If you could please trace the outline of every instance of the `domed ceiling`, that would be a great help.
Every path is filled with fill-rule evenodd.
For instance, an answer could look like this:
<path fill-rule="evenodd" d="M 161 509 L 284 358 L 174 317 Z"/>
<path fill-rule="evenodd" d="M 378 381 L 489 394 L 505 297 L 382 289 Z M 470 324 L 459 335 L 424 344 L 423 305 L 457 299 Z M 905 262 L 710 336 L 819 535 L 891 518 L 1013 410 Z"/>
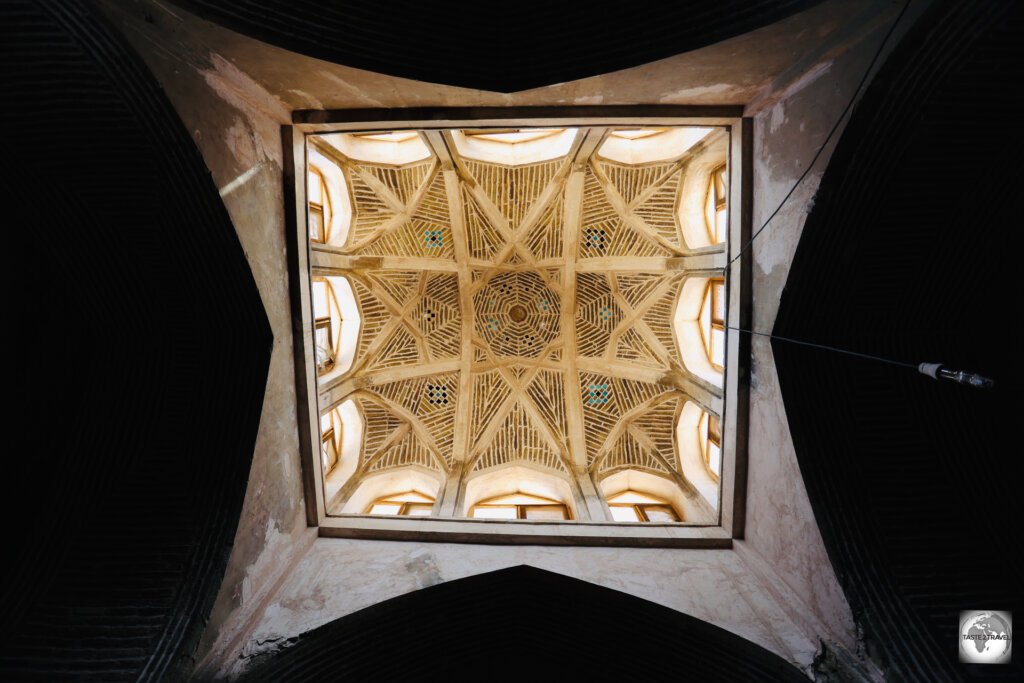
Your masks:
<path fill-rule="evenodd" d="M 670 481 L 690 503 L 686 521 L 712 522 L 715 513 L 687 476 L 676 439 L 678 417 L 688 401 L 717 416 L 722 414 L 722 388 L 685 367 L 676 330 L 677 305 L 684 283 L 721 275 L 725 244 L 689 246 L 686 221 L 700 222 L 700 234 L 706 234 L 703 209 L 709 168 L 724 162 L 729 133 L 723 129 L 654 130 L 640 149 L 655 149 L 659 134 L 676 146 L 626 163 L 606 158 L 601 150 L 625 149 L 645 136 L 606 128 L 557 129 L 517 145 L 502 142 L 502 134 L 433 130 L 399 142 L 380 134 L 381 148 L 420 146 L 422 158 L 405 163 L 383 163 L 361 152 L 373 141 L 346 133 L 309 138 L 321 166 L 331 163 L 349 195 L 332 201 L 339 211 L 347 202 L 346 226 L 312 251 L 313 275 L 347 277 L 359 312 L 359 336 L 351 368 L 321 378 L 321 412 L 349 398 L 357 404 L 363 423 L 358 462 L 334 499 L 336 511 L 368 475 L 409 467 L 428 472 L 440 482 L 518 464 L 560 477 L 578 493 L 614 472 L 634 469 Z M 691 192 L 698 208 L 687 213 L 684 184 L 701 188 Z"/>

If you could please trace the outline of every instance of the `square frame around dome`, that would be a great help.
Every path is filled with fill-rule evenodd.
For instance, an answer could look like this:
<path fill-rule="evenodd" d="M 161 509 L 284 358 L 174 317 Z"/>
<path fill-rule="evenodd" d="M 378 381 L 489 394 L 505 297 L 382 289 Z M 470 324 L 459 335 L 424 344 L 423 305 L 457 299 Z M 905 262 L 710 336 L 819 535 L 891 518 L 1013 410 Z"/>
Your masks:
<path fill-rule="evenodd" d="M 437 510 L 446 505 L 445 516 L 402 518 L 370 516 L 333 506 L 331 500 L 338 492 L 328 490 L 317 445 L 320 441 L 319 413 L 352 392 L 365 389 L 365 379 L 339 374 L 329 388 L 319 387 L 311 330 L 314 325 L 311 291 L 312 278 L 381 266 L 384 257 L 353 253 L 327 245 L 309 246 L 305 186 L 309 149 L 326 150 L 318 136 L 333 133 L 416 130 L 431 149 L 438 176 L 457 174 L 464 159 L 443 158 L 446 149 L 456 149 L 456 132 L 464 129 L 571 128 L 583 131 L 576 138 L 577 147 L 602 143 L 611 129 L 626 127 L 678 129 L 700 126 L 726 131 L 729 174 L 729 216 L 727 250 L 715 255 L 713 249 L 686 249 L 686 254 L 665 258 L 666 268 L 727 278 L 726 328 L 749 328 L 750 294 L 749 251 L 736 258 L 749 239 L 751 218 L 751 124 L 738 107 L 645 107 L 369 110 L 295 112 L 292 126 L 284 126 L 286 218 L 288 222 L 288 252 L 304 486 L 308 521 L 323 536 L 431 540 L 457 542 L 698 547 L 727 547 L 733 538 L 742 538 L 746 482 L 746 451 L 749 362 L 749 336 L 726 332 L 726 367 L 719 396 L 707 398 L 721 419 L 721 483 L 714 518 L 701 518 L 699 523 L 621 524 L 592 515 L 579 503 L 581 513 L 571 521 L 525 520 L 510 522 L 460 518 L 466 485 L 455 454 L 450 476 L 437 492 Z M 538 270 L 528 263 L 517 269 L 513 262 L 498 274 L 518 281 Z M 494 355 L 524 353 L 517 345 L 504 349 L 499 345 L 485 351 Z M 648 372 L 651 382 L 680 381 Z M 467 430 L 465 418 L 453 423 L 456 430 Z M 451 361 L 456 378 L 464 360 Z M 471 297 L 460 296 L 461 306 L 472 306 Z M 552 290 L 555 307 L 565 300 Z M 588 271 L 602 273 L 595 259 Z M 517 305 L 507 307 L 514 318 L 519 311 Z M 707 384 L 699 381 L 692 384 L 697 392 Z M 474 270 L 463 263 L 450 269 Z M 518 322 L 509 317 L 501 322 L 514 325 Z M 593 361 L 582 364 L 595 371 Z M 446 485 L 460 493 L 445 492 Z M 549 444 L 559 436 L 550 433 Z M 489 432 L 501 431 L 493 424 Z"/>

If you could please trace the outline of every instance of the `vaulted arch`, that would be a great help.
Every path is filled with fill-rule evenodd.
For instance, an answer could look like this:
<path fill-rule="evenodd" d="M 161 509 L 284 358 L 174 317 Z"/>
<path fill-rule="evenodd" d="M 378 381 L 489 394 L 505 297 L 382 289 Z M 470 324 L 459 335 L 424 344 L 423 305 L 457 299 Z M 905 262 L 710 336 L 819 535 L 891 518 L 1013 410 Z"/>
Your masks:
<path fill-rule="evenodd" d="M 516 662 L 527 670 L 532 666 L 542 667 L 546 677 L 564 674 L 606 680 L 610 675 L 671 680 L 683 675 L 694 680 L 719 681 L 806 682 L 800 671 L 770 652 L 738 636 L 693 617 L 620 592 L 544 570 L 522 565 L 436 585 L 383 602 L 298 636 L 290 647 L 266 658 L 241 680 L 246 682 L 279 681 L 363 680 L 396 678 L 427 667 L 440 676 L 458 680 L 496 674 L 499 663 Z M 444 614 L 444 628 L 431 627 L 432 616 Z"/>

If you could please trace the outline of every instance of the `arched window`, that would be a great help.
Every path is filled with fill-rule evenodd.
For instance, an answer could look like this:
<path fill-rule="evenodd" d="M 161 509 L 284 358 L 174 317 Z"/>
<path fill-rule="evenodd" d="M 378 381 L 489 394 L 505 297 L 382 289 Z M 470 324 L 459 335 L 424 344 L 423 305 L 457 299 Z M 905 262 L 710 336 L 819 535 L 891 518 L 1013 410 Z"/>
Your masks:
<path fill-rule="evenodd" d="M 368 140 L 384 142 L 403 142 L 410 140 L 419 136 L 416 131 L 395 131 L 393 132 L 378 132 L 356 133 L 352 135 L 357 138 Z"/>
<path fill-rule="evenodd" d="M 598 151 L 598 156 L 602 159 L 627 165 L 644 164 L 678 158 L 690 150 L 715 129 L 694 126 L 680 127 L 648 127 L 638 126 L 613 129 L 602 143 Z M 701 197 L 697 198 L 696 209 L 698 215 L 703 205 L 703 178 L 701 178 Z"/>
<path fill-rule="evenodd" d="M 322 174 L 311 166 L 308 173 L 307 189 L 309 204 L 309 221 L 310 239 L 315 242 L 324 243 L 328 241 L 331 218 L 330 213 L 330 204 L 325 181 Z"/>
<path fill-rule="evenodd" d="M 715 387 L 722 387 L 724 380 L 725 344 L 726 291 L 724 278 L 700 277 L 687 277 L 681 289 L 673 320 L 673 326 L 680 355 L 685 369 Z"/>
<path fill-rule="evenodd" d="M 631 490 L 627 490 L 611 497 L 607 501 L 614 520 L 622 522 L 674 522 L 683 521 L 675 507 L 668 502 L 652 495 Z"/>
<path fill-rule="evenodd" d="M 715 245 L 726 241 L 727 216 L 726 199 L 727 195 L 726 176 L 726 166 L 722 165 L 711 172 L 707 193 L 705 212 L 706 216 L 706 221 L 711 243 Z"/>
<path fill-rule="evenodd" d="M 642 138 L 646 138 L 663 133 L 669 128 L 621 128 L 611 132 L 611 137 L 621 138 L 628 140 L 638 140 Z"/>
<path fill-rule="evenodd" d="M 336 410 L 332 410 L 320 416 L 321 436 L 321 450 L 323 470 L 325 476 L 329 473 L 339 460 L 339 445 L 343 436 L 342 421 Z"/>
<path fill-rule="evenodd" d="M 403 493 L 398 493 L 382 497 L 374 501 L 365 512 L 369 514 L 378 515 L 427 516 L 431 514 L 435 499 L 415 491 L 408 491 Z"/>
<path fill-rule="evenodd" d="M 321 278 L 317 278 L 312 281 L 315 339 L 316 363 L 318 374 L 324 374 L 334 367 L 335 359 L 334 342 L 335 338 L 332 320 L 332 313 L 338 318 L 337 305 L 333 290 L 327 281 Z"/>
<path fill-rule="evenodd" d="M 722 466 L 722 420 L 693 400 L 687 400 L 678 415 L 676 429 L 676 440 L 677 452 L 682 473 L 713 509 L 718 509 L 720 497 L 719 477 Z"/>
<path fill-rule="evenodd" d="M 707 284 L 699 316 L 699 325 L 708 358 L 716 371 L 722 372 L 725 360 L 725 289 L 724 278 L 711 278 Z"/>
<path fill-rule="evenodd" d="M 508 129 L 495 129 L 469 130 L 463 131 L 466 136 L 473 137 L 477 139 L 512 144 L 540 139 L 561 132 L 561 129 L 526 128 L 522 129 L 516 128 Z"/>
<path fill-rule="evenodd" d="M 571 148 L 577 132 L 576 128 L 493 128 L 491 129 L 474 129 L 452 130 L 451 135 L 458 154 L 466 159 L 510 166 L 537 163 L 561 157 L 568 153 Z"/>
<path fill-rule="evenodd" d="M 708 469 L 716 478 L 720 476 L 721 462 L 721 429 L 719 419 L 704 411 L 698 424 L 699 441 L 705 463 Z"/>
<path fill-rule="evenodd" d="M 354 400 L 348 399 L 319 414 L 322 476 L 328 493 L 336 492 L 355 470 L 358 463 L 363 431 L 362 418 Z"/>
<path fill-rule="evenodd" d="M 330 372 L 337 374 L 347 371 L 351 366 L 357 346 L 360 323 L 359 309 L 350 283 L 347 278 L 339 276 L 313 277 L 311 281 L 312 304 L 314 324 L 314 345 L 316 368 L 321 381 L 329 381 L 331 377 L 323 377 Z"/>
<path fill-rule="evenodd" d="M 473 506 L 469 515 L 474 518 L 495 519 L 570 520 L 567 506 L 559 501 L 542 497 L 520 493 L 501 496 L 482 501 Z"/>

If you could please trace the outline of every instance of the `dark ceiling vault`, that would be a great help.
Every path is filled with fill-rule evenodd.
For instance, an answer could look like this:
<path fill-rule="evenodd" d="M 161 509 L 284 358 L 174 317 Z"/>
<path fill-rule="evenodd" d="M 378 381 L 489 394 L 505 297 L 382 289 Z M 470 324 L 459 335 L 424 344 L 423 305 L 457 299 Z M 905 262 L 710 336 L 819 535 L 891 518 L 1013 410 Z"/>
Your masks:
<path fill-rule="evenodd" d="M 21 387 L 17 391 L 14 433 L 24 440 L 8 450 L 3 517 L 10 525 L 0 593 L 0 680 L 158 679 L 166 675 L 178 654 L 195 641 L 220 583 L 240 512 L 260 415 L 272 339 L 260 296 L 229 218 L 199 152 L 149 70 L 88 4 L 69 0 L 56 3 L 3 2 L 0 6 L 0 115 L 5 143 L 1 188 L 10 251 L 19 278 L 6 291 L 21 309 L 16 330 Z"/>
<path fill-rule="evenodd" d="M 520 566 L 444 583 L 379 603 L 304 634 L 273 658 L 255 666 L 243 680 L 251 682 L 402 679 L 414 672 L 419 676 L 466 680 L 494 677 L 501 668 L 528 678 L 576 680 L 589 679 L 674 680 L 684 671 L 688 680 L 725 682 L 732 681 L 806 681 L 800 671 L 776 655 L 740 637 L 677 611 L 613 590 L 532 567 Z"/>
<path fill-rule="evenodd" d="M 301 54 L 360 69 L 422 81 L 501 92 L 514 92 L 621 70 L 697 49 L 778 21 L 821 2 L 817 0 L 679 0 L 675 2 L 634 2 L 613 8 L 583 7 L 576 3 L 519 3 L 497 6 L 468 3 L 388 2 L 386 8 L 375 2 L 325 3 L 319 0 L 173 0 L 175 4 L 237 32 Z"/>
<path fill-rule="evenodd" d="M 7 289 L 16 309 L 16 405 L 5 473 L 6 556 L 0 588 L 0 678 L 5 680 L 150 679 L 182 676 L 223 575 L 246 487 L 272 341 L 252 275 L 203 159 L 150 72 L 86 2 L 37 3 L 11 0 L 0 4 L 0 92 L 5 158 L 0 180 L 13 264 Z M 955 613 L 962 608 L 1020 609 L 1019 534 L 1011 524 L 1018 447 L 1009 447 L 1019 375 L 1010 336 L 1018 288 L 1011 238 L 1020 217 L 1020 132 L 1008 116 L 1020 109 L 1016 60 L 1021 30 L 1017 3 L 940 1 L 894 53 L 857 108 L 827 171 L 798 250 L 775 333 L 911 361 L 942 360 L 993 375 L 1000 384 L 989 395 L 935 382 L 904 370 L 777 342 L 773 347 L 800 466 L 828 551 L 870 646 L 896 681 L 1021 676 L 1020 657 L 1012 667 L 962 668 L 955 662 Z M 484 21 L 474 14 L 426 13 L 426 4 L 382 12 L 369 5 L 336 10 L 294 0 L 289 3 L 181 3 L 229 26 L 278 45 L 363 68 L 445 83 L 511 91 L 622 68 L 704 45 L 778 19 L 813 3 L 670 4 L 657 10 L 631 6 L 636 16 L 573 15 L 552 6 L 535 29 L 480 35 L 480 45 L 437 51 L 447 32 Z M 500 600 L 549 590 L 550 576 L 490 575 L 469 586 Z M 667 628 L 698 628 L 659 607 L 603 594 L 637 619 L 663 619 Z M 674 649 L 645 653 L 652 671 L 687 670 Z M 341 629 L 392 608 L 386 605 L 324 628 Z M 287 649 L 273 668 L 302 667 Z M 729 671 L 768 662 L 756 652 Z M 430 629 L 429 613 L 420 613 L 414 631 Z M 506 19 L 514 26 L 537 17 L 526 13 Z"/>
<path fill-rule="evenodd" d="M 1019 447 L 1012 444 L 1020 373 L 1011 332 L 1019 286 L 1017 257 L 1006 242 L 1021 218 L 1021 133 L 1017 125 L 994 125 L 1004 112 L 1020 109 L 1017 62 L 1021 29 L 1020 4 L 997 2 L 939 2 L 901 44 L 869 87 L 846 129 L 822 181 L 796 253 L 774 330 L 775 334 L 910 362 L 933 361 L 978 371 L 999 382 L 991 393 L 938 382 L 903 368 L 773 341 L 778 373 L 801 472 L 834 567 L 872 645 L 897 680 L 955 680 L 962 676 L 1021 680 L 1021 658 L 1011 667 L 962 667 L 956 660 L 959 610 L 1019 608 L 1021 585 L 1020 534 L 1012 516 Z"/>

